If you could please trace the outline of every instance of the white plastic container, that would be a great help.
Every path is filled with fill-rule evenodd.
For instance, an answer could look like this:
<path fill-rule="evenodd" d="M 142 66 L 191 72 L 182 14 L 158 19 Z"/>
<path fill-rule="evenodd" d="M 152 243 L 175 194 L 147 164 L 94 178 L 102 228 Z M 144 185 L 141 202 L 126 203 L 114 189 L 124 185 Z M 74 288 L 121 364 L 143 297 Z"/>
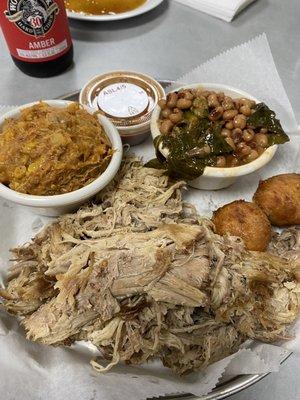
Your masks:
<path fill-rule="evenodd" d="M 152 113 L 156 106 L 159 100 L 165 98 L 165 93 L 163 87 L 154 79 L 147 75 L 130 71 L 113 71 L 101 75 L 97 75 L 85 84 L 80 93 L 79 101 L 82 105 L 87 106 L 97 111 L 111 120 L 118 130 L 124 143 L 128 144 L 132 146 L 142 143 L 150 134 L 150 121 Z"/>
<path fill-rule="evenodd" d="M 255 160 L 247 164 L 235 167 L 228 168 L 210 167 L 205 167 L 203 175 L 193 180 L 188 182 L 189 186 L 199 189 L 210 190 L 216 190 L 228 187 L 234 183 L 238 177 L 247 175 L 261 168 L 269 162 L 271 161 L 277 149 L 278 145 L 273 145 L 268 148 Z M 197 83 L 195 84 L 187 85 L 176 89 L 176 91 L 183 89 L 194 88 L 202 88 L 219 92 L 224 92 L 224 94 L 233 98 L 239 98 L 244 97 L 259 103 L 260 101 L 251 95 L 238 89 L 225 85 L 210 83 Z M 153 139 L 160 134 L 158 123 L 159 116 L 160 116 L 161 109 L 158 105 L 152 114 L 150 127 Z M 168 150 L 165 148 L 160 148 L 160 151 L 166 158 L 168 154 Z"/>
<path fill-rule="evenodd" d="M 78 208 L 91 198 L 108 184 L 115 176 L 121 164 L 123 148 L 120 136 L 114 125 L 105 117 L 99 115 L 99 120 L 111 142 L 114 152 L 110 162 L 105 171 L 91 183 L 77 190 L 68 193 L 50 196 L 41 196 L 24 194 L 13 190 L 6 186 L 0 183 L 0 196 L 5 199 L 24 206 L 30 207 L 32 211 L 40 215 L 49 216 L 56 216 L 70 212 Z M 0 135 L 4 121 L 8 118 L 17 118 L 20 114 L 20 110 L 24 109 L 39 103 L 40 102 L 33 102 L 16 108 L 0 117 Z M 42 100 L 51 106 L 63 108 L 72 102 L 63 100 Z"/>

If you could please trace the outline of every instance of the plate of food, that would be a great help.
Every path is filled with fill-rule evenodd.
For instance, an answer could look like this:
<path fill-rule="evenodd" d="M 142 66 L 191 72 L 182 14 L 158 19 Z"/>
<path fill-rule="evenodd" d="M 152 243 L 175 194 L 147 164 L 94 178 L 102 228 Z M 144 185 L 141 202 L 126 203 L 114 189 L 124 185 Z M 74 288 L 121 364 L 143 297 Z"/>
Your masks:
<path fill-rule="evenodd" d="M 163 2 L 163 0 L 87 0 L 65 0 L 66 10 L 67 8 L 67 14 L 69 18 L 90 21 L 113 21 L 131 18 L 148 12 L 155 8 Z"/>
<path fill-rule="evenodd" d="M 63 363 L 77 353 L 76 367 L 89 360 L 94 376 L 83 369 L 86 389 L 101 390 L 97 383 L 109 389 L 130 387 L 140 393 L 139 380 L 150 386 L 154 383 L 153 394 L 180 393 L 176 398 L 187 398 L 198 390 L 194 387 L 207 384 L 208 369 L 234 355 L 247 342 L 247 354 L 254 352 L 259 343 L 274 343 L 288 338 L 300 311 L 299 280 L 300 175 L 292 171 L 276 170 L 278 174 L 272 177 L 277 155 L 283 154 L 288 138 L 281 132 L 271 109 L 259 117 L 257 127 L 254 120 L 246 121 L 237 115 L 254 116 L 260 103 L 244 93 L 227 98 L 211 87 L 197 86 L 201 93 L 201 107 L 215 95 L 220 105 L 210 103 L 203 118 L 208 119 L 210 126 L 199 126 L 199 147 L 210 146 L 210 152 L 187 153 L 192 159 L 201 160 L 198 170 L 200 178 L 208 165 L 213 169 L 221 156 L 226 164 L 215 168 L 234 169 L 233 158 L 238 158 L 242 165 L 250 165 L 274 145 L 273 134 L 282 135 L 282 142 L 273 158 L 259 167 L 260 175 L 247 173 L 229 189 L 213 190 L 198 190 L 187 187 L 184 168 L 175 170 L 168 167 L 168 154 L 156 145 L 157 160 L 145 165 L 141 160 L 141 156 L 148 160 L 153 152 L 153 142 L 149 140 L 132 148 L 131 153 L 125 155 L 120 166 L 102 186 L 94 197 L 72 213 L 61 210 L 61 216 L 34 233 L 23 230 L 22 240 L 18 237 L 1 243 L 2 254 L 8 254 L 7 243 L 13 247 L 9 272 L 6 265 L 1 268 L 3 283 L 0 288 L 2 310 L 16 317 L 22 328 L 18 338 L 26 344 L 24 335 L 34 344 L 21 354 L 27 360 L 33 357 L 34 373 L 58 355 L 56 369 L 62 364 L 69 370 L 62 379 L 78 384 L 72 378 L 72 368 Z M 60 165 L 62 182 L 69 183 L 67 166 L 58 150 L 63 144 L 66 153 L 70 147 L 65 142 L 75 128 L 84 137 L 87 131 L 81 127 L 85 119 L 101 136 L 101 156 L 117 154 L 120 144 L 109 131 L 104 119 L 98 119 L 99 109 L 94 113 L 77 104 L 79 91 L 63 97 L 63 115 L 57 103 L 36 104 L 25 107 L 30 116 L 26 119 L 21 110 L 15 111 L 3 125 L 7 149 L 3 157 L 9 157 L 10 141 L 16 138 L 19 129 L 36 130 L 31 121 L 42 117 L 41 134 L 51 127 L 56 134 L 47 144 L 55 149 L 51 154 Z M 211 389 L 217 384 L 216 388 L 201 399 L 221 399 L 246 387 L 263 377 L 265 373 L 235 376 L 218 383 L 222 370 Z M 183 114 L 182 102 L 168 105 L 169 111 L 162 113 L 170 99 L 167 95 L 166 104 L 160 98 L 155 119 L 159 126 L 172 114 Z M 234 139 L 240 135 L 248 146 L 257 152 L 255 159 L 243 159 L 251 153 L 237 153 L 226 139 Z M 210 118 L 217 106 L 227 108 L 234 111 L 229 119 L 220 117 L 222 129 L 213 135 L 216 120 Z M 56 180 L 45 186 L 35 177 L 30 184 L 38 190 L 46 190 L 45 197 L 60 196 Z M 2 224 L 8 216 L 14 220 L 14 227 L 19 226 L 19 218 L 15 219 L 16 208 L 5 200 L 1 205 Z M 21 141 L 20 152 L 30 150 L 29 155 L 37 162 L 42 154 L 35 139 L 34 143 Z M 86 150 L 85 157 L 76 153 L 76 160 L 89 161 L 93 154 L 89 139 L 82 147 L 76 142 L 76 152 Z M 12 183 L 24 183 L 23 170 L 16 164 Z M 3 331 L 13 336 L 14 321 L 9 320 Z M 170 119 L 174 127 L 184 128 L 185 117 L 180 120 Z M 32 216 L 18 211 L 26 220 L 27 229 L 34 220 Z M 206 371 L 203 375 L 192 375 L 192 380 L 186 380 L 189 372 Z M 177 140 L 176 133 L 170 130 L 157 135 L 167 135 Z M 152 377 L 148 379 L 142 377 L 143 366 Z M 93 175 L 92 181 L 84 181 L 85 188 L 98 179 Z M 166 368 L 172 371 L 171 378 L 165 378 Z M 59 123 L 69 135 L 62 137 Z M 50 355 L 44 359 L 38 357 L 40 351 Z M 160 389 L 168 381 L 173 389 Z M 288 354 L 285 350 L 279 358 L 283 362 Z M 294 153 L 290 147 L 286 154 L 291 159 Z M 40 169 L 33 166 L 25 175 Z M 9 335 L 3 334 L 0 338 L 3 343 Z M 74 114 L 69 121 L 70 106 Z M 192 130 L 184 131 L 180 135 L 190 134 Z M 9 182 L 3 180 L 2 186 L 9 186 Z M 50 356 L 53 345 L 56 356 Z M 106 172 L 101 168 L 99 179 Z M 19 194 L 16 186 L 9 188 Z M 81 189 L 71 186 L 74 193 Z M 44 196 L 40 193 L 25 196 Z M 150 373 L 153 360 L 155 367 Z"/>

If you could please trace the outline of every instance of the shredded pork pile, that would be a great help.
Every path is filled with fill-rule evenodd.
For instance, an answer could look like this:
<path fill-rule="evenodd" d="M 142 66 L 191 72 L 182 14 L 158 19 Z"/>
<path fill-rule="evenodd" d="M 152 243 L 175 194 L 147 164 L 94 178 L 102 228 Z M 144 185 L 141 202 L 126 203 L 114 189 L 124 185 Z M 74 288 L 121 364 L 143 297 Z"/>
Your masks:
<path fill-rule="evenodd" d="M 173 182 L 159 170 L 143 167 L 139 161 L 131 158 L 125 161 L 115 181 L 100 194 L 95 204 L 63 217 L 43 230 L 27 245 L 13 250 L 15 260 L 5 289 L 0 291 L 4 306 L 8 312 L 23 316 L 22 323 L 29 339 L 48 345 L 67 345 L 79 340 L 91 342 L 101 350 L 102 362 L 92 360 L 92 366 L 99 371 L 106 371 L 119 362 L 139 364 L 152 359 L 161 359 L 164 365 L 181 374 L 202 368 L 234 352 L 246 338 L 255 338 L 269 342 L 290 337 L 289 328 L 299 314 L 300 296 L 300 273 L 299 258 L 295 256 L 296 239 L 276 237 L 273 243 L 272 254 L 246 251 L 240 238 L 221 237 L 213 233 L 211 221 L 199 217 L 192 206 L 183 203 L 181 193 L 185 182 Z M 292 257 L 280 258 L 275 254 L 277 248 L 282 256 L 291 249 Z"/>

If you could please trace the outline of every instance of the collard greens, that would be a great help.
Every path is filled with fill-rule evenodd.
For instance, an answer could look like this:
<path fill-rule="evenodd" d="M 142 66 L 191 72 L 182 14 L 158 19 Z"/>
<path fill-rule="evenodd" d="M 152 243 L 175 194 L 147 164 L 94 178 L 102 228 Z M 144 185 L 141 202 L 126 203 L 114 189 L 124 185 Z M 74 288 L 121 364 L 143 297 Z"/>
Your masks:
<path fill-rule="evenodd" d="M 147 163 L 148 167 L 167 169 L 169 175 L 173 177 L 188 180 L 194 179 L 202 174 L 206 166 L 212 166 L 216 165 L 217 155 L 232 153 L 232 149 L 221 135 L 221 125 L 217 123 L 213 123 L 206 118 L 198 120 L 197 125 L 194 120 L 191 122 L 187 120 L 179 126 L 175 127 L 174 135 L 161 135 L 155 138 L 154 142 L 157 158 Z M 211 154 L 204 156 L 201 154 L 201 150 L 205 145 L 209 145 L 211 149 Z M 167 159 L 160 153 L 161 148 L 166 148 L 169 153 Z"/>
<path fill-rule="evenodd" d="M 206 166 L 216 166 L 217 156 L 233 153 L 233 149 L 225 140 L 221 135 L 222 125 L 218 122 L 213 122 L 209 120 L 207 113 L 203 113 L 204 117 L 199 117 L 192 111 L 186 111 L 184 114 L 184 120 L 174 127 L 170 135 L 160 135 L 154 139 L 154 144 L 156 151 L 156 158 L 149 161 L 145 166 L 160 169 L 165 169 L 170 176 L 177 178 L 188 180 L 192 180 L 202 175 Z M 255 106 L 255 111 L 247 120 L 247 125 L 256 128 L 264 128 L 268 129 L 268 145 L 281 144 L 289 140 L 274 112 L 267 107 L 264 103 L 260 103 Z M 211 151 L 209 155 L 203 154 L 203 149 L 205 145 L 210 145 Z M 165 158 L 160 151 L 165 148 L 168 154 Z"/>
<path fill-rule="evenodd" d="M 282 144 L 289 141 L 289 137 L 284 131 L 279 120 L 275 118 L 275 112 L 269 109 L 267 105 L 263 103 L 259 103 L 254 107 L 255 111 L 250 117 L 248 117 L 247 123 L 255 128 L 264 128 L 268 129 L 268 142 L 269 146 L 276 144 Z"/>

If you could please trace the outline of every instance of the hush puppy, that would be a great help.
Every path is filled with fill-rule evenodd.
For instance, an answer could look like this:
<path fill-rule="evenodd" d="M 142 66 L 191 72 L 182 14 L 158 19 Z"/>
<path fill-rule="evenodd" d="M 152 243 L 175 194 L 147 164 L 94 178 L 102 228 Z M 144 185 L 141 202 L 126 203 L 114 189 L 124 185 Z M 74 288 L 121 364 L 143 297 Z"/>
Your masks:
<path fill-rule="evenodd" d="M 260 181 L 258 188 L 254 195 L 253 200 L 264 212 L 267 216 L 272 224 L 276 226 L 283 226 L 300 224 L 300 174 L 294 173 L 284 174 L 275 176 L 263 181 Z"/>
<path fill-rule="evenodd" d="M 265 251 L 267 248 L 271 238 L 271 226 L 269 220 L 260 208 L 256 204 L 242 200 L 237 200 L 225 205 L 214 212 L 212 220 L 215 226 L 215 230 L 217 234 L 222 235 L 228 234 L 232 236 L 237 236 L 242 238 L 247 249 L 255 251 Z"/>

